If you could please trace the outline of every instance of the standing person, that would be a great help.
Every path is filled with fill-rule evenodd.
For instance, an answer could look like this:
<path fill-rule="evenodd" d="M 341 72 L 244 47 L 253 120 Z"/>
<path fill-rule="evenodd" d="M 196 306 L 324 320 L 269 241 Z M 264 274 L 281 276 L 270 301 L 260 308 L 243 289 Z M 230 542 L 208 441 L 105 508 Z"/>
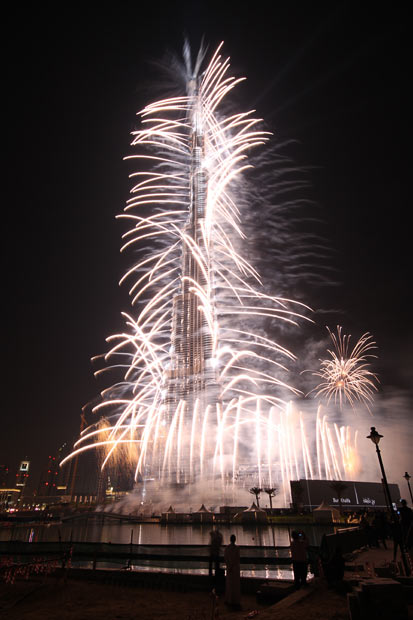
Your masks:
<path fill-rule="evenodd" d="M 388 527 L 387 516 L 386 512 L 382 511 L 377 511 L 375 515 L 374 521 L 373 525 L 376 532 L 377 541 L 379 546 L 380 541 L 382 542 L 384 549 L 388 549 L 387 548 L 386 540 L 388 535 Z"/>
<path fill-rule="evenodd" d="M 365 536 L 365 544 L 370 548 L 375 545 L 374 544 L 374 539 L 372 527 L 369 518 L 368 513 L 364 512 L 361 518 L 360 523 L 361 530 L 362 530 Z"/>
<path fill-rule="evenodd" d="M 406 500 L 402 499 L 401 502 L 401 508 L 399 509 L 401 530 L 402 530 L 402 535 L 405 548 L 409 550 L 411 540 L 410 542 L 411 534 L 409 537 L 409 531 L 412 527 L 413 519 L 413 512 L 407 505 Z"/>
<path fill-rule="evenodd" d="M 290 546 L 293 565 L 294 579 L 294 584 L 297 589 L 306 584 L 307 572 L 307 564 L 308 566 L 307 555 L 308 541 L 303 532 L 292 531 L 292 538 Z"/>
<path fill-rule="evenodd" d="M 209 558 L 209 576 L 212 581 L 213 576 L 216 582 L 216 578 L 219 572 L 220 557 L 220 552 L 223 539 L 222 535 L 219 530 L 212 530 L 210 533 L 210 544 L 209 549 L 210 553 Z"/>
<path fill-rule="evenodd" d="M 402 555 L 403 553 L 403 537 L 401 525 L 396 515 L 395 514 L 391 521 L 390 526 L 392 535 L 393 543 L 393 562 L 395 562 L 397 557 L 397 551 L 399 548 Z"/>
<path fill-rule="evenodd" d="M 226 579 L 225 602 L 232 607 L 239 609 L 241 600 L 240 575 L 240 554 L 239 547 L 235 544 L 236 538 L 235 534 L 230 536 L 230 544 L 225 549 L 224 555 L 226 566 Z"/>

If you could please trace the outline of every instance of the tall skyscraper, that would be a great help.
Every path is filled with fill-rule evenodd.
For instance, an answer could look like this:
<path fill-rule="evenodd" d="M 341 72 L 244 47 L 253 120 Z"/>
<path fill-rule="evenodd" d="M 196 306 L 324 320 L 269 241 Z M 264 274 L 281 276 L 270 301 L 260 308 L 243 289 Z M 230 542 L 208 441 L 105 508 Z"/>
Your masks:
<path fill-rule="evenodd" d="M 213 357 L 213 346 L 211 330 L 200 302 L 200 296 L 205 296 L 215 316 L 214 299 L 213 272 L 211 257 L 213 250 L 212 241 L 208 242 L 205 232 L 206 226 L 207 172 L 205 165 L 205 143 L 202 114 L 202 103 L 200 91 L 200 77 L 196 76 L 189 82 L 188 89 L 191 102 L 188 124 L 190 128 L 189 149 L 189 206 L 186 224 L 183 228 L 183 236 L 187 241 L 182 244 L 180 290 L 173 298 L 171 341 L 171 363 L 167 371 L 166 414 L 166 424 L 170 425 L 178 405 L 186 408 L 183 422 L 184 434 L 188 432 L 192 419 L 194 406 L 204 411 L 206 406 L 214 404 L 218 399 L 219 388 L 216 368 Z M 174 467 L 169 468 L 169 474 L 172 479 L 182 483 L 190 481 L 188 445 L 183 450 L 179 471 Z"/>
<path fill-rule="evenodd" d="M 9 473 L 9 469 L 8 465 L 4 464 L 3 464 L 1 465 L 0 466 L 0 488 L 4 488 L 9 486 L 9 477 L 10 477 Z"/>
<path fill-rule="evenodd" d="M 27 486 L 29 479 L 30 461 L 26 458 L 20 462 L 16 475 L 16 479 L 15 484 L 16 488 L 23 489 Z"/>
<path fill-rule="evenodd" d="M 47 463 L 46 467 L 43 471 L 41 477 L 40 483 L 38 489 L 38 495 L 43 497 L 46 496 L 54 496 L 58 494 L 57 488 L 58 484 L 58 478 L 60 473 L 59 468 L 59 463 L 60 461 L 58 455 L 48 455 Z"/>

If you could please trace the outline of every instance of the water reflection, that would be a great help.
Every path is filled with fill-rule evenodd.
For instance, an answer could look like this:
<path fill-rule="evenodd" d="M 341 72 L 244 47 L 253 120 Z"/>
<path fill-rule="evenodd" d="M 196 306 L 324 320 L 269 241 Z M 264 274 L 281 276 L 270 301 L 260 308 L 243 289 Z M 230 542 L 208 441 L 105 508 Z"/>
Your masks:
<path fill-rule="evenodd" d="M 209 573 L 208 568 L 201 568 L 197 565 L 193 566 L 178 564 L 173 565 L 170 561 L 162 567 L 158 561 L 155 567 L 153 562 L 145 564 L 142 560 L 139 564 L 131 564 L 129 570 L 139 572 L 151 572 L 171 574 L 182 574 L 207 576 Z M 271 566 L 242 568 L 240 572 L 241 577 L 266 579 L 277 580 L 293 580 L 293 573 L 291 568 L 283 567 L 283 568 Z M 105 561 L 98 564 L 98 569 L 111 570 L 118 570 L 125 567 L 123 564 L 114 562 Z M 93 569 L 93 561 L 73 561 L 72 566 L 76 568 Z M 309 572 L 309 579 L 314 577 Z"/>
<path fill-rule="evenodd" d="M 28 542 L 53 542 L 73 540 L 79 542 L 107 542 L 125 544 L 148 544 L 175 545 L 180 544 L 209 545 L 209 533 L 212 528 L 212 524 L 199 525 L 179 525 L 173 524 L 163 525 L 151 523 L 134 524 L 108 523 L 99 523 L 87 519 L 83 522 L 26 526 L 20 525 L 9 525 L 0 527 L 0 541 L 17 540 Z M 242 525 L 220 525 L 219 528 L 223 536 L 223 544 L 229 544 L 230 534 L 235 534 L 237 538 L 237 544 L 243 546 L 289 546 L 291 528 L 285 525 L 250 526 Z M 307 526 L 295 526 L 304 531 L 311 545 L 318 546 L 323 534 L 335 532 L 332 526 Z"/>

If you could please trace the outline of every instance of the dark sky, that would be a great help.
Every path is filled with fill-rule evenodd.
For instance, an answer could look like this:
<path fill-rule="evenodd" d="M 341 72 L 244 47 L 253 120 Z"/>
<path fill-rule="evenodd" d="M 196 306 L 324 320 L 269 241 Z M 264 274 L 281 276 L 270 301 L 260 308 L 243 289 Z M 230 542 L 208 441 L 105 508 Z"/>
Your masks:
<path fill-rule="evenodd" d="M 331 291 L 332 298 L 320 302 L 343 310 L 343 324 L 349 324 L 355 335 L 371 331 L 379 345 L 383 382 L 409 388 L 412 375 L 410 308 L 407 303 L 410 278 L 410 226 L 407 206 L 409 177 L 407 95 L 409 81 L 407 16 L 401 6 L 384 9 L 375 3 L 337 2 L 274 2 L 272 15 L 268 13 L 269 3 L 192 2 L 170 3 L 140 10 L 144 3 L 121 3 L 78 9 L 71 3 L 15 8 L 3 28 L 9 35 L 8 55 L 4 57 L 3 96 L 8 106 L 3 117 L 5 192 L 3 196 L 3 333 L 6 343 L 3 365 L 2 433 L 0 437 L 0 461 L 13 463 L 26 455 L 38 463 L 78 431 L 81 407 L 107 385 L 94 379 L 89 358 L 106 351 L 105 338 L 122 326 L 120 311 L 128 309 L 126 293 L 117 284 L 127 264 L 119 255 L 121 229 L 114 217 L 121 212 L 129 191 L 128 167 L 121 159 L 128 151 L 129 133 L 135 126 L 135 112 L 158 95 L 159 78 L 152 61 L 161 59 L 167 49 L 180 53 L 185 33 L 196 48 L 203 33 L 211 48 L 224 39 L 224 54 L 231 55 L 233 74 L 247 76 L 239 108 L 248 109 L 251 105 L 274 126 L 280 139 L 294 139 L 293 155 L 299 165 L 310 168 L 311 198 L 317 202 L 335 258 L 340 285 Z"/>

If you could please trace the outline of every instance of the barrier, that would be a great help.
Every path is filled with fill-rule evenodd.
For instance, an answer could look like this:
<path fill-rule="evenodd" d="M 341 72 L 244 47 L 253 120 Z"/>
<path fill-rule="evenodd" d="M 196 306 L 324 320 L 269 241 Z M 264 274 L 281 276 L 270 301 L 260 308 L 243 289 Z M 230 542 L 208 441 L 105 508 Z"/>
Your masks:
<path fill-rule="evenodd" d="M 128 561 L 134 564 L 150 562 L 156 566 L 156 562 L 196 563 L 203 566 L 209 563 L 209 545 L 158 545 L 136 544 L 124 544 L 96 542 L 97 543 L 71 541 L 61 542 L 42 542 L 0 541 L 0 555 L 7 556 L 21 557 L 33 555 L 40 556 L 60 555 L 71 550 L 73 560 L 88 560 L 93 562 L 107 560 L 119 560 Z M 240 546 L 241 565 L 291 565 L 289 547 Z M 225 561 L 222 555 L 221 562 Z"/>
<path fill-rule="evenodd" d="M 320 546 L 320 555 L 324 558 L 331 558 L 337 548 L 341 549 L 342 554 L 347 554 L 363 547 L 366 545 L 366 535 L 362 529 L 358 527 L 349 529 L 339 530 L 334 534 L 323 535 Z"/>

